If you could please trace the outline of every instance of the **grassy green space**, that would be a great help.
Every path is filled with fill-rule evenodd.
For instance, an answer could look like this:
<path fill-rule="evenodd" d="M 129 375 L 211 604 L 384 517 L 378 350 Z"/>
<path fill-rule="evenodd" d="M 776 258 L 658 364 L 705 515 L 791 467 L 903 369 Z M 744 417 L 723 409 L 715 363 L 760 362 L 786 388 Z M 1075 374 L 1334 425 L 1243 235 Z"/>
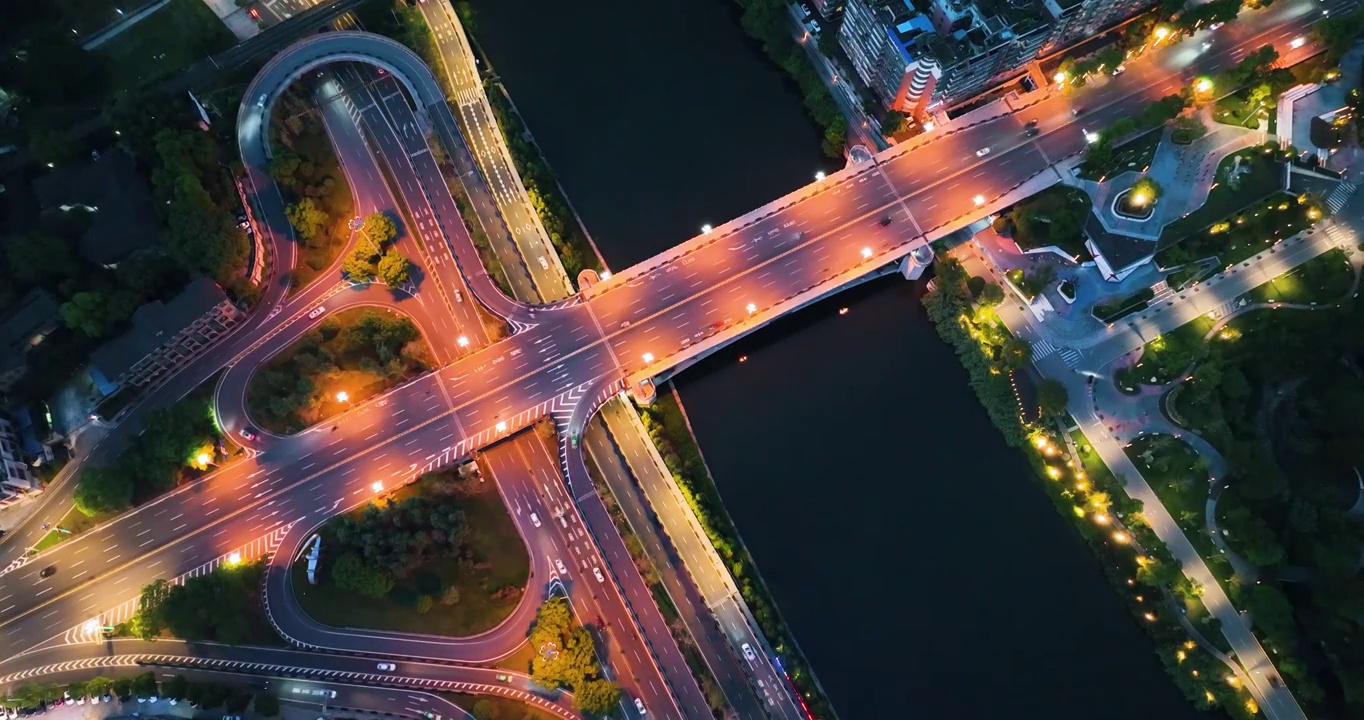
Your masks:
<path fill-rule="evenodd" d="M 1185 217 L 1166 226 L 1160 238 L 1161 250 L 1156 253 L 1156 262 L 1163 267 L 1170 267 L 1211 255 L 1238 255 L 1249 250 L 1246 257 L 1268 245 L 1264 242 L 1284 219 L 1263 212 L 1270 204 L 1264 200 L 1283 188 L 1283 165 L 1274 154 L 1257 147 L 1229 155 L 1219 165 L 1216 175 L 1217 183 L 1202 206 Z M 1241 156 L 1244 170 L 1234 182 L 1230 178 L 1230 172 L 1237 157 Z M 1279 205 L 1281 198 L 1275 197 L 1274 205 Z"/>
<path fill-rule="evenodd" d="M 110 40 L 99 48 L 98 53 L 103 55 L 112 74 L 114 86 L 122 88 L 136 88 L 175 73 L 206 56 L 232 47 L 236 42 L 236 38 L 202 0 L 171 0 L 168 4 Z"/>
<path fill-rule="evenodd" d="M 1154 292 L 1149 288 L 1144 288 L 1131 295 L 1095 305 L 1092 310 L 1093 316 L 1101 321 L 1110 323 L 1147 308 L 1149 302 L 1154 296 Z"/>
<path fill-rule="evenodd" d="M 1081 165 L 1080 177 L 1087 180 L 1100 181 L 1127 171 L 1141 172 L 1148 167 L 1158 148 L 1164 127 L 1157 127 L 1114 148 L 1112 156 L 1102 163 L 1093 165 L 1087 162 Z"/>
<path fill-rule="evenodd" d="M 63 541 L 97 526 L 101 523 L 115 516 L 115 513 L 106 512 L 96 513 L 93 517 L 73 508 L 59 521 L 54 529 L 50 531 L 34 546 L 33 550 L 39 552 L 55 545 Z M 57 528 L 68 531 L 69 532 L 60 532 Z"/>
<path fill-rule="evenodd" d="M 1193 320 L 1148 342 L 1143 349 L 1143 354 L 1136 364 L 1122 369 L 1117 374 L 1117 381 L 1120 388 L 1132 392 L 1141 384 L 1163 384 L 1175 379 L 1188 369 L 1190 365 L 1206 356 L 1208 349 L 1204 337 L 1216 322 L 1206 316 L 1199 316 Z"/>
<path fill-rule="evenodd" d="M 1077 189 L 1057 184 L 1034 195 L 1017 204 L 1008 215 L 1010 234 L 1015 243 L 1024 251 L 1053 246 L 1073 257 L 1083 257 L 1087 254 L 1082 229 L 1084 221 L 1091 209 L 1091 202 L 1087 194 Z"/>
<path fill-rule="evenodd" d="M 250 379 L 245 393 L 249 415 L 265 429 L 285 434 L 293 433 L 342 413 L 359 403 L 427 370 L 432 365 L 430 349 L 414 323 L 406 317 L 369 308 L 352 308 L 332 315 L 289 347 L 268 360 Z M 338 400 L 338 393 L 345 391 L 346 401 Z"/>
<path fill-rule="evenodd" d="M 1249 296 L 1253 302 L 1278 302 L 1302 304 L 1329 303 L 1340 300 L 1350 289 L 1354 278 L 1353 268 L 1341 249 L 1333 249 L 1249 291 Z"/>
<path fill-rule="evenodd" d="M 493 482 L 482 482 L 474 478 L 458 480 L 450 473 L 430 474 L 386 497 L 393 502 L 432 492 L 437 483 L 453 486 L 459 508 L 463 511 L 468 532 L 462 542 L 460 556 L 439 557 L 419 567 L 396 583 L 386 596 L 374 598 L 338 589 L 328 574 L 327 541 L 323 545 L 323 565 L 319 570 L 318 585 L 308 584 L 305 560 L 293 565 L 293 589 L 302 609 L 317 622 L 336 627 L 364 628 L 463 637 L 483 632 L 499 624 L 518 604 L 530 572 L 526 545 L 520 536 Z M 408 600 L 424 593 L 439 597 L 448 588 L 458 589 L 459 601 L 449 606 L 436 602 L 427 613 L 420 613 Z M 518 588 L 518 592 L 505 592 L 508 587 Z"/>

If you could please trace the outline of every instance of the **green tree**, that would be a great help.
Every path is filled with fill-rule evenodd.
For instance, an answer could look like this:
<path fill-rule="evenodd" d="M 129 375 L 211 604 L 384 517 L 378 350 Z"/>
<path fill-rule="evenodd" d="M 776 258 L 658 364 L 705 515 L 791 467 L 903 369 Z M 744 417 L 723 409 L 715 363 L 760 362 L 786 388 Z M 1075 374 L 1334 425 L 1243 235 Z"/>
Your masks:
<path fill-rule="evenodd" d="M 579 687 L 575 687 L 575 699 L 579 709 L 586 713 L 603 716 L 607 714 L 619 704 L 621 693 L 617 684 L 609 680 L 603 679 L 594 679 L 582 682 Z"/>
<path fill-rule="evenodd" d="M 355 282 L 368 282 L 373 279 L 375 273 L 374 256 L 369 246 L 357 244 L 343 260 L 342 272 Z"/>
<path fill-rule="evenodd" d="M 57 237 L 42 233 L 35 233 L 11 238 L 6 245 L 6 257 L 11 275 L 18 281 L 32 285 L 40 285 L 75 277 L 80 270 L 69 242 Z"/>
<path fill-rule="evenodd" d="M 881 118 L 881 129 L 883 134 L 889 136 L 900 132 L 906 128 L 907 116 L 903 112 L 896 110 L 887 110 Z"/>
<path fill-rule="evenodd" d="M 393 588 L 394 582 L 392 575 L 381 568 L 367 564 L 361 557 L 350 551 L 341 555 L 333 565 L 331 573 L 333 581 L 341 589 L 359 593 L 369 597 L 381 597 Z"/>
<path fill-rule="evenodd" d="M 164 604 L 172 586 L 164 578 L 144 586 L 141 591 L 138 608 L 130 624 L 135 635 L 144 640 L 155 640 L 166 628 L 166 621 L 164 611 Z"/>
<path fill-rule="evenodd" d="M 823 138 L 822 149 L 826 156 L 832 158 L 842 157 L 847 140 L 848 127 L 845 119 L 840 115 L 826 126 Z"/>
<path fill-rule="evenodd" d="M 450 606 L 460 603 L 461 595 L 458 587 L 451 585 L 443 589 L 440 601 L 442 605 Z"/>
<path fill-rule="evenodd" d="M 496 714 L 492 704 L 488 699 L 479 699 L 473 706 L 471 713 L 476 720 L 495 720 Z"/>
<path fill-rule="evenodd" d="M 390 287 L 398 287 L 405 284 L 409 277 L 412 263 L 403 255 L 390 251 L 380 258 L 377 268 L 377 274 L 380 280 Z"/>
<path fill-rule="evenodd" d="M 361 229 L 362 233 L 373 243 L 381 246 L 396 237 L 397 229 L 394 221 L 382 212 L 377 212 L 365 217 Z"/>
<path fill-rule="evenodd" d="M 993 307 L 1004 301 L 1004 294 L 1002 288 L 998 285 L 994 283 L 988 283 L 982 288 L 978 298 L 980 305 L 984 307 Z"/>
<path fill-rule="evenodd" d="M 104 293 L 96 291 L 82 291 L 74 294 L 67 302 L 63 303 L 60 309 L 63 320 L 68 327 L 78 331 L 91 338 L 98 339 L 104 336 L 113 320 L 109 305 L 109 297 Z"/>
<path fill-rule="evenodd" d="M 1025 339 L 1010 335 L 1000 349 L 1000 361 L 1007 369 L 1018 369 L 1027 364 L 1031 357 L 1031 343 Z"/>
<path fill-rule="evenodd" d="M 187 697 L 189 685 L 187 678 L 182 675 L 176 675 L 162 683 L 162 693 L 164 697 L 180 700 Z"/>
<path fill-rule="evenodd" d="M 425 614 L 430 611 L 434 604 L 434 600 L 431 595 L 423 594 L 417 598 L 415 609 L 419 614 Z"/>
<path fill-rule="evenodd" d="M 92 695 L 102 695 L 108 693 L 113 689 L 114 681 L 108 677 L 102 676 L 97 676 L 92 678 L 86 683 L 87 689 Z"/>
<path fill-rule="evenodd" d="M 1145 197 L 1147 202 L 1153 201 L 1159 199 L 1163 192 L 1163 188 L 1153 179 L 1148 176 L 1143 176 L 1134 183 L 1131 189 L 1131 197 L 1135 197 L 1138 195 Z"/>
<path fill-rule="evenodd" d="M 328 221 L 326 213 L 318 207 L 312 198 L 306 197 L 285 207 L 286 216 L 292 226 L 305 241 L 314 239 L 322 230 Z"/>
<path fill-rule="evenodd" d="M 131 505 L 133 489 L 132 482 L 121 473 L 110 468 L 89 467 L 82 471 L 73 499 L 77 509 L 87 516 L 93 516 L 100 513 L 121 510 Z"/>
<path fill-rule="evenodd" d="M 1064 385 L 1055 379 L 1048 378 L 1039 383 L 1037 398 L 1040 410 L 1045 415 L 1059 415 L 1065 412 L 1068 402 L 1068 393 Z"/>

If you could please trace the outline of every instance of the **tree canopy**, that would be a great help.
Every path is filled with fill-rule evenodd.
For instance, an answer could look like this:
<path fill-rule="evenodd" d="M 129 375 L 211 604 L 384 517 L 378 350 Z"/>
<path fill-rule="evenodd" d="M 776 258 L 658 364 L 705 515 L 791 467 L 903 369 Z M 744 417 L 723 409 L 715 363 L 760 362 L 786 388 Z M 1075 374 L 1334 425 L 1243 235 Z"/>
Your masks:
<path fill-rule="evenodd" d="M 536 654 L 532 661 L 531 674 L 536 683 L 548 688 L 566 687 L 573 690 L 578 707 L 585 712 L 604 715 L 619 701 L 619 687 L 602 676 L 591 632 L 576 622 L 566 600 L 556 597 L 549 600 L 541 607 L 531 629 L 529 641 L 532 649 Z"/>
<path fill-rule="evenodd" d="M 377 267 L 377 273 L 380 280 L 390 287 L 399 287 L 406 283 L 409 278 L 412 265 L 409 259 L 391 250 L 381 258 Z"/>

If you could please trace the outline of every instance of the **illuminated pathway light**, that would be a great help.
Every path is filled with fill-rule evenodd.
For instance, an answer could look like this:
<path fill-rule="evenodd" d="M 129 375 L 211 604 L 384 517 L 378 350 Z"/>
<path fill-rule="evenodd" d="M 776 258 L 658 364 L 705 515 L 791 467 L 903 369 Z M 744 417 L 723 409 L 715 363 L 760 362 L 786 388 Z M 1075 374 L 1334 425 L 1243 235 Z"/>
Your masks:
<path fill-rule="evenodd" d="M 818 171 L 815 175 L 816 181 L 821 181 L 825 179 L 826 175 L 824 171 Z"/>
<path fill-rule="evenodd" d="M 349 397 L 347 391 L 339 391 L 336 395 L 336 401 L 344 403 L 349 401 Z"/>
<path fill-rule="evenodd" d="M 84 623 L 83 627 L 84 633 L 91 634 L 95 632 L 101 627 L 99 623 L 98 619 L 90 619 Z"/>
<path fill-rule="evenodd" d="M 506 421 L 498 421 L 495 426 L 495 430 L 500 433 L 505 432 L 508 426 Z"/>
<path fill-rule="evenodd" d="M 1056 84 L 1063 84 L 1067 79 L 1067 74 L 1064 72 L 1057 72 L 1054 76 L 1054 80 Z"/>
<path fill-rule="evenodd" d="M 611 272 L 608 270 L 603 270 L 600 274 L 600 280 L 608 280 L 611 276 Z"/>
<path fill-rule="evenodd" d="M 205 466 L 209 464 L 211 460 L 211 456 L 207 453 L 199 453 L 196 459 L 199 465 Z"/>
<path fill-rule="evenodd" d="M 973 199 L 974 204 L 977 206 L 981 206 L 985 204 L 985 199 L 983 195 L 976 195 Z"/>

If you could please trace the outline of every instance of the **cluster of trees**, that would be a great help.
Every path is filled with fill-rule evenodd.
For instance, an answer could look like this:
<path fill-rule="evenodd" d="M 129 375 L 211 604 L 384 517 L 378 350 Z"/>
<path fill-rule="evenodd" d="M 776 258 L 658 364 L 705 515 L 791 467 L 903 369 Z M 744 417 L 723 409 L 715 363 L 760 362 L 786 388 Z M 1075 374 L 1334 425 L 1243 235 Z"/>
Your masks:
<path fill-rule="evenodd" d="M 200 452 L 216 453 L 215 448 L 220 436 L 212 415 L 211 399 L 206 392 L 197 392 L 168 407 L 154 410 L 147 415 L 142 433 L 131 440 L 127 448 L 108 466 L 86 468 L 80 475 L 74 498 L 75 506 L 87 515 L 120 510 L 174 487 L 190 470 L 187 464 Z"/>
<path fill-rule="evenodd" d="M 499 85 L 489 84 L 485 90 L 509 149 L 515 160 L 529 198 L 561 259 L 569 278 L 576 278 L 582 269 L 602 270 L 595 254 L 537 147 L 530 141 L 524 124 L 503 93 Z"/>
<path fill-rule="evenodd" d="M 323 406 L 334 398 L 325 391 L 328 379 L 348 371 L 362 371 L 375 377 L 372 383 L 389 385 L 429 369 L 430 360 L 418 328 L 410 319 L 369 310 L 341 313 L 303 336 L 295 345 L 260 368 L 248 387 L 248 401 L 253 415 L 263 426 L 285 433 L 295 432 L 320 419 Z M 350 389 L 353 397 L 358 390 Z"/>
<path fill-rule="evenodd" d="M 299 94 L 288 92 L 281 96 L 272 114 L 271 137 L 273 153 L 268 172 L 280 188 L 286 202 L 286 216 L 295 230 L 301 247 L 300 258 L 312 271 L 321 271 L 329 267 L 350 236 L 348 224 L 355 212 L 352 194 L 333 149 L 322 128 L 315 109 Z"/>
<path fill-rule="evenodd" d="M 1100 174 L 1114 161 L 1116 145 L 1118 141 L 1140 130 L 1147 130 L 1155 128 L 1177 117 L 1189 104 L 1189 100 L 1178 94 L 1171 94 L 1151 103 L 1134 117 L 1123 117 L 1098 133 L 1098 139 L 1087 147 L 1085 161 L 1085 171 L 1091 174 Z"/>
<path fill-rule="evenodd" d="M 1110 45 L 1083 58 L 1065 58 L 1058 67 L 1058 72 L 1064 73 L 1073 85 L 1082 86 L 1087 75 L 1097 72 L 1111 72 L 1125 61 L 1125 53 L 1122 48 L 1116 45 Z"/>
<path fill-rule="evenodd" d="M 272 644 L 277 640 L 265 616 L 261 595 L 266 562 L 262 561 L 238 565 L 221 565 L 211 573 L 187 580 L 181 585 L 175 585 L 161 579 L 142 588 L 138 610 L 125 628 L 127 632 L 145 640 L 154 640 L 165 633 L 189 641 L 213 641 L 233 645 L 256 644 Z"/>
<path fill-rule="evenodd" d="M 831 158 L 841 158 L 847 141 L 847 120 L 802 48 L 793 40 L 787 4 L 781 0 L 736 0 L 742 10 L 741 25 L 748 34 L 760 41 L 769 59 L 780 66 L 796 80 L 803 94 L 805 106 L 810 115 L 824 130 L 822 149 L 825 155 Z M 822 52 L 830 50 L 825 43 L 833 43 L 836 36 L 836 28 L 828 28 L 823 34 L 820 47 Z"/>
<path fill-rule="evenodd" d="M 1018 447 L 1026 440 L 1019 418 L 1019 407 L 1009 380 L 1009 372 L 1026 364 L 1031 355 L 1031 348 L 1027 341 L 1004 333 L 991 319 L 978 320 L 972 309 L 966 274 L 960 263 L 949 258 L 940 257 L 937 263 L 937 281 L 934 290 L 923 297 L 925 310 L 940 336 L 952 346 L 968 372 L 970 383 L 988 414 L 1009 445 Z"/>
<path fill-rule="evenodd" d="M 389 287 L 400 287 L 409 279 L 411 268 L 409 259 L 393 250 L 391 244 L 397 233 L 396 225 L 387 214 L 376 212 L 364 218 L 358 237 L 351 251 L 343 261 L 342 272 L 352 280 L 358 282 L 368 282 L 376 276 Z"/>
<path fill-rule="evenodd" d="M 156 154 L 152 175 L 154 198 L 166 224 L 166 250 L 186 269 L 212 277 L 222 286 L 244 273 L 250 247 L 246 233 L 236 225 L 235 215 L 240 206 L 239 197 L 224 167 L 225 158 L 218 150 L 211 135 L 199 130 L 167 127 L 154 135 Z"/>
<path fill-rule="evenodd" d="M 580 711 L 596 715 L 607 715 L 620 701 L 620 691 L 618 685 L 604 677 L 596 653 L 595 641 L 588 630 L 577 623 L 566 600 L 558 597 L 549 600 L 540 608 L 535 622 L 530 631 L 529 644 L 536 654 L 532 662 L 531 673 L 536 683 L 548 688 L 570 688 Z"/>
<path fill-rule="evenodd" d="M 1073 189 L 1058 186 L 1044 191 L 1016 204 L 1007 215 L 1001 215 L 995 221 L 994 226 L 997 232 L 1013 239 L 1023 250 L 1054 246 L 1074 255 L 1083 251 L 1084 236 L 1083 225 L 1092 204 L 1086 195 Z"/>
<path fill-rule="evenodd" d="M 372 597 L 381 597 L 393 589 L 395 578 L 404 578 L 435 558 L 452 556 L 458 552 L 467 534 L 464 514 L 452 495 L 418 495 L 401 501 L 368 505 L 361 513 L 340 516 L 327 525 L 328 552 L 340 553 L 331 568 L 331 577 L 338 587 Z M 435 598 L 424 595 L 416 600 L 419 612 L 424 612 L 432 607 Z M 442 596 L 450 605 L 458 601 L 457 589 L 452 597 Z"/>
<path fill-rule="evenodd" d="M 1356 300 L 1338 311 L 1251 314 L 1235 324 L 1234 340 L 1214 342 L 1176 400 L 1179 413 L 1220 449 L 1232 468 L 1228 488 L 1219 501 L 1219 524 L 1228 531 L 1227 542 L 1247 559 L 1265 569 L 1261 576 L 1275 577 L 1275 568 L 1292 567 L 1307 578 L 1287 594 L 1280 583 L 1268 581 L 1243 590 L 1239 599 L 1301 699 L 1309 702 L 1309 714 L 1352 716 L 1364 712 L 1364 634 L 1358 622 L 1364 590 L 1357 562 L 1364 548 L 1364 530 L 1346 514 L 1359 494 L 1354 468 L 1364 466 L 1364 386 L 1350 369 L 1364 353 L 1364 333 L 1357 317 L 1359 306 Z"/>
<path fill-rule="evenodd" d="M 1318 41 L 1322 43 L 1329 58 L 1335 62 L 1359 41 L 1359 37 L 1364 37 L 1364 9 L 1358 9 L 1352 12 L 1332 15 L 1313 24 L 1313 31 Z"/>

